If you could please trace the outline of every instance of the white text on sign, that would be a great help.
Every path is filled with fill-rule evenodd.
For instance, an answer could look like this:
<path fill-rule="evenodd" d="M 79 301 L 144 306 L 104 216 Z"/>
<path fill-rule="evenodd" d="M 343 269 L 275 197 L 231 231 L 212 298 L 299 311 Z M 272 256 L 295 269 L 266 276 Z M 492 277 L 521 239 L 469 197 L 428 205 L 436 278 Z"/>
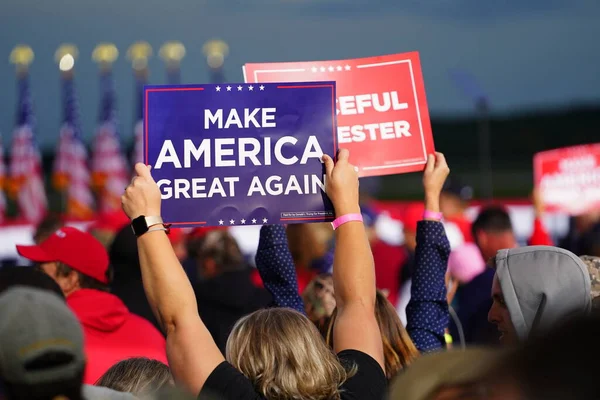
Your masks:
<path fill-rule="evenodd" d="M 339 143 L 345 143 L 397 139 L 407 137 L 412 137 L 410 130 L 410 123 L 405 120 L 396 120 L 387 122 L 362 124 L 349 126 L 338 126 L 337 130 Z M 360 115 L 370 111 L 374 111 L 380 113 L 385 113 L 390 111 L 407 110 L 409 106 L 407 102 L 400 102 L 397 90 L 392 92 L 362 94 L 351 96 L 340 96 L 337 100 L 337 115 Z"/>
<path fill-rule="evenodd" d="M 210 110 L 205 110 L 204 115 L 204 129 L 210 129 L 211 127 L 215 127 L 219 129 L 228 129 L 232 127 L 236 127 L 241 129 L 253 127 L 256 128 L 271 128 L 276 127 L 275 116 L 276 108 L 255 108 L 253 109 L 245 108 L 240 111 L 234 108 L 228 112 L 224 123 L 224 117 L 223 109 L 217 109 L 214 113 Z"/>

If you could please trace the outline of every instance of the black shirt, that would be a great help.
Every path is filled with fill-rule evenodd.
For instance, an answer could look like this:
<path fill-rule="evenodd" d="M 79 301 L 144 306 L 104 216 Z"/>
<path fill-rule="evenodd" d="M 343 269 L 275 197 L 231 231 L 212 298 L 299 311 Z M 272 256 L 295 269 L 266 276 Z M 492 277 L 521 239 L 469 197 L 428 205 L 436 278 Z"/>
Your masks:
<path fill-rule="evenodd" d="M 357 366 L 357 373 L 346 381 L 342 387 L 341 400 L 380 400 L 384 398 L 387 384 L 387 380 L 381 367 L 371 356 L 356 350 L 344 350 L 337 355 L 345 367 Z M 206 381 L 198 399 L 241 400 L 266 400 L 263 396 L 255 391 L 252 382 L 225 360 L 211 374 Z"/>

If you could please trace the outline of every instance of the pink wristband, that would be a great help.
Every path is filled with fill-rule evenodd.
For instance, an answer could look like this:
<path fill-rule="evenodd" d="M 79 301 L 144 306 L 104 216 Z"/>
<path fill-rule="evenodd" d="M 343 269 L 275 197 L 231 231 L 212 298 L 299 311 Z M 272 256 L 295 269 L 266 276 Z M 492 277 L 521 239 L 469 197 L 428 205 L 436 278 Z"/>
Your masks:
<path fill-rule="evenodd" d="M 431 219 L 440 221 L 443 217 L 443 214 L 440 212 L 436 212 L 425 210 L 423 215 L 423 219 Z"/>
<path fill-rule="evenodd" d="M 334 230 L 335 230 L 340 226 L 348 222 L 354 221 L 358 221 L 362 222 L 363 218 L 361 214 L 346 214 L 337 218 L 331 223 Z"/>

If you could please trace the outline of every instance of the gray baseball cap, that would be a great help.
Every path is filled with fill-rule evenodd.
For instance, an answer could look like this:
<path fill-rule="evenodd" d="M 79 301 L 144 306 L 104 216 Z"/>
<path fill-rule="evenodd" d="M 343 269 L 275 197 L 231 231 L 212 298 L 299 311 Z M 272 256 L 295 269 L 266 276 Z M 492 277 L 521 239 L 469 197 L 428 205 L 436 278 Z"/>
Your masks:
<path fill-rule="evenodd" d="M 0 364 L 0 370 L 4 380 L 9 383 L 34 385 L 64 381 L 74 378 L 83 371 L 85 364 L 83 331 L 78 320 L 62 299 L 52 292 L 17 286 L 3 293 L 0 297 Z"/>

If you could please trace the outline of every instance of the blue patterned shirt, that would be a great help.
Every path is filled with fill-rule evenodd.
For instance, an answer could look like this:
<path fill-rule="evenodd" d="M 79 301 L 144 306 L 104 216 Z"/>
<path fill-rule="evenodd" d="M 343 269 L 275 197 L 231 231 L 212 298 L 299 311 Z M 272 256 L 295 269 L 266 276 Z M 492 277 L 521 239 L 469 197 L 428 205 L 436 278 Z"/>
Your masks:
<path fill-rule="evenodd" d="M 450 250 L 450 245 L 442 223 L 434 221 L 418 221 L 417 228 L 415 259 L 415 270 L 412 278 L 411 297 L 406 309 L 407 319 L 407 331 L 418 349 L 422 352 L 434 351 L 445 347 L 445 339 L 444 334 L 449 322 L 449 316 L 445 278 Z"/>
<path fill-rule="evenodd" d="M 259 243 L 257 253 L 255 258 L 255 262 L 266 289 L 272 294 L 274 304 L 279 307 L 293 308 L 305 315 L 304 302 L 299 294 L 295 264 L 292 255 L 289 249 L 288 244 L 285 226 L 281 225 L 266 225 L 261 227 Z"/>
<path fill-rule="evenodd" d="M 407 307 L 407 331 L 419 351 L 429 352 L 445 347 L 445 330 L 449 322 L 449 315 L 446 297 L 445 275 L 450 251 L 450 246 L 442 223 L 433 221 L 419 221 L 417 228 L 417 245 L 415 257 L 415 270 L 412 280 L 411 299 Z M 256 264 L 265 286 L 271 292 L 276 306 L 292 308 L 304 314 L 304 304 L 299 294 L 294 261 L 289 250 L 285 228 L 281 225 L 262 226 L 256 258 Z"/>

